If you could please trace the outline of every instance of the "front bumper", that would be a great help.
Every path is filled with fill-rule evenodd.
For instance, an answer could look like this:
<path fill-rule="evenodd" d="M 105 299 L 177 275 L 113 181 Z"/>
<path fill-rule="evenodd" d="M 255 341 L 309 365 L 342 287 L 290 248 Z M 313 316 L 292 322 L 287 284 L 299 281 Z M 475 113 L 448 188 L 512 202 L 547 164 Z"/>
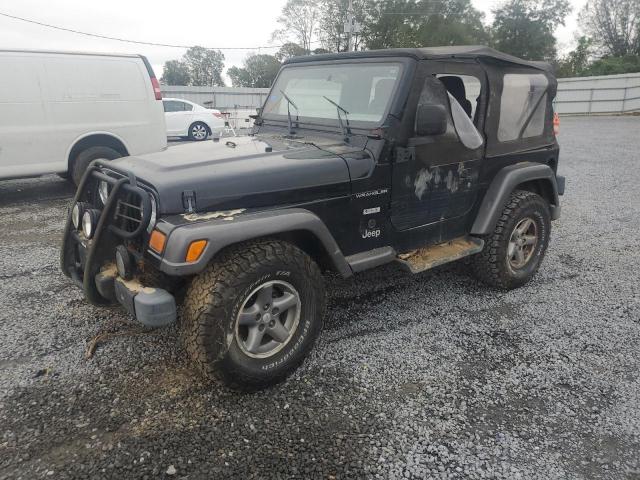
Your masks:
<path fill-rule="evenodd" d="M 176 302 L 174 296 L 165 290 L 153 287 L 145 287 L 138 279 L 126 280 L 118 276 L 114 267 L 110 267 L 97 274 L 95 280 L 98 291 L 103 297 L 120 303 L 139 322 L 148 327 L 155 328 L 166 326 L 175 322 L 177 318 Z"/>
<path fill-rule="evenodd" d="M 118 302 L 141 323 L 150 327 L 159 327 L 173 323 L 176 319 L 176 303 L 173 295 L 163 289 L 147 287 L 135 279 L 127 281 L 120 277 L 114 264 L 116 247 L 119 245 L 132 244 L 132 256 L 145 244 L 144 236 L 150 221 L 151 203 L 150 194 L 141 188 L 132 174 L 116 178 L 111 177 L 100 171 L 100 167 L 105 167 L 104 162 L 97 160 L 90 165 L 81 182 L 72 205 L 82 202 L 94 210 L 99 208 L 89 193 L 92 189 L 90 182 L 103 181 L 110 183 L 111 190 L 100 212 L 92 237 L 88 238 L 73 225 L 70 212 L 67 219 L 61 252 L 61 266 L 64 273 L 75 281 L 82 289 L 88 301 L 96 305 L 110 305 Z M 140 217 L 136 218 L 122 206 L 138 209 Z M 129 198 L 134 195 L 140 206 L 135 206 Z M 134 256 L 134 261 L 139 262 L 140 258 Z M 119 223 L 118 218 L 127 220 Z"/>

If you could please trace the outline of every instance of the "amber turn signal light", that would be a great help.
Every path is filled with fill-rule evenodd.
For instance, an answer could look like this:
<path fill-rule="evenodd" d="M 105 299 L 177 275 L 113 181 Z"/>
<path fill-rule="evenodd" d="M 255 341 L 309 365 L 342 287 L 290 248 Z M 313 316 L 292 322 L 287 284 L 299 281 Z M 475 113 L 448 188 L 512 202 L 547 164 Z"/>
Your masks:
<path fill-rule="evenodd" d="M 188 248 L 185 259 L 186 262 L 191 263 L 196 261 L 199 259 L 207 245 L 208 242 L 205 240 L 192 241 Z"/>
<path fill-rule="evenodd" d="M 157 230 L 153 230 L 150 237 L 149 242 L 149 247 L 154 251 L 160 255 L 164 250 L 166 241 L 166 235 L 162 233 Z"/>

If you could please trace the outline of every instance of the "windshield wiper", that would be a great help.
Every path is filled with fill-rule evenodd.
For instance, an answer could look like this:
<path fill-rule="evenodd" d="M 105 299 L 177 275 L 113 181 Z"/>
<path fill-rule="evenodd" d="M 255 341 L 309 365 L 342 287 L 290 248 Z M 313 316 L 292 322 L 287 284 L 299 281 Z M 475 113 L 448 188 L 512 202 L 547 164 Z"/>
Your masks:
<path fill-rule="evenodd" d="M 337 114 L 340 127 L 344 136 L 345 141 L 348 142 L 349 140 L 349 135 L 351 135 L 351 131 L 348 116 L 349 112 L 337 103 L 326 96 L 323 96 L 323 98 L 335 106 L 337 110 Z M 345 113 L 346 126 L 342 119 L 341 112 Z"/>
<path fill-rule="evenodd" d="M 296 110 L 296 124 L 298 124 L 299 116 L 299 110 L 297 106 L 285 92 L 281 89 L 280 91 L 287 102 L 287 108 L 288 126 L 290 135 L 294 135 L 293 125 L 290 110 L 290 106 L 293 106 Z"/>

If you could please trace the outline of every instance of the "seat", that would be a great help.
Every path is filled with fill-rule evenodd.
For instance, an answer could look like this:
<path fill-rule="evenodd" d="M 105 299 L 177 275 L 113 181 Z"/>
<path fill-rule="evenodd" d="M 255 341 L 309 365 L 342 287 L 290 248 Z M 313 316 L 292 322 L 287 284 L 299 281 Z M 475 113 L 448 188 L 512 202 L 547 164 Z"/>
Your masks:
<path fill-rule="evenodd" d="M 443 76 L 438 78 L 445 86 L 447 90 L 458 102 L 470 118 L 472 117 L 472 110 L 473 110 L 471 102 L 466 98 L 466 89 L 463 80 L 457 76 Z"/>

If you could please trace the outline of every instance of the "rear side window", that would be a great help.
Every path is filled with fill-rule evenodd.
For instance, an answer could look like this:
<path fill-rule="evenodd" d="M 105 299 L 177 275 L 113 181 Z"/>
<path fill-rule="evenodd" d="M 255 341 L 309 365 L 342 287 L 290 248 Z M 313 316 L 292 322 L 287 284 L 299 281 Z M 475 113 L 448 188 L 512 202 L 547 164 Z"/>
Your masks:
<path fill-rule="evenodd" d="M 498 133 L 498 140 L 502 142 L 512 141 L 522 138 L 528 138 L 542 135 L 544 131 L 544 124 L 546 116 L 548 79 L 542 74 L 505 74 L 503 81 L 503 90 L 501 99 L 500 118 Z"/>
<path fill-rule="evenodd" d="M 193 109 L 193 105 L 187 103 L 183 103 L 183 110 L 186 111 L 192 111 Z"/>
<path fill-rule="evenodd" d="M 163 100 L 164 111 L 167 112 L 179 112 L 184 111 L 184 107 L 185 103 L 183 102 L 167 100 Z"/>

